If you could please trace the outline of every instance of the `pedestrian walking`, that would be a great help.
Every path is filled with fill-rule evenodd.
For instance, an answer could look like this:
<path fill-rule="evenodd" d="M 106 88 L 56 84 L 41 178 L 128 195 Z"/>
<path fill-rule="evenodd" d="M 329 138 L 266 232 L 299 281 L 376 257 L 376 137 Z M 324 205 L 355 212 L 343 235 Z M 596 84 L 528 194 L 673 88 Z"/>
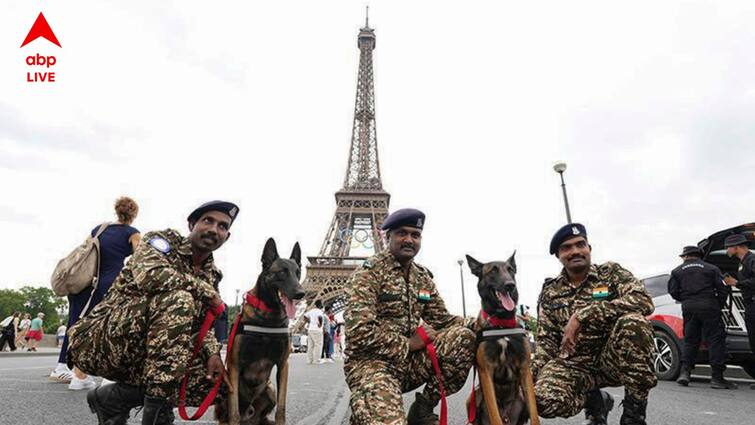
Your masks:
<path fill-rule="evenodd" d="M 67 327 L 71 328 L 78 320 L 96 307 L 105 297 L 113 283 L 123 267 L 124 260 L 135 251 L 140 242 L 141 236 L 138 230 L 131 226 L 138 215 L 139 209 L 138 205 L 133 199 L 124 196 L 117 199 L 114 205 L 114 211 L 118 221 L 114 223 L 109 223 L 99 236 L 100 247 L 99 252 L 99 274 L 96 289 L 90 286 L 77 294 L 68 295 L 69 309 L 69 317 Z M 87 390 L 96 387 L 94 379 L 77 369 L 71 371 L 66 364 L 69 344 L 68 338 L 64 337 L 56 368 L 50 373 L 50 379 L 62 382 L 70 382 L 68 388 L 72 390 Z M 92 229 L 91 235 L 95 236 L 101 226 L 101 223 Z"/>
<path fill-rule="evenodd" d="M 36 352 L 40 340 L 41 342 L 43 335 L 43 320 L 46 314 L 39 312 L 36 318 L 31 321 L 30 327 L 24 339 L 27 341 L 27 351 Z"/>
<path fill-rule="evenodd" d="M 18 326 L 16 337 L 16 343 L 15 341 L 16 346 L 21 348 L 25 348 L 26 344 L 25 338 L 31 324 L 31 316 L 29 313 L 25 313 Z"/>
<path fill-rule="evenodd" d="M 678 385 L 689 386 L 691 373 L 694 368 L 702 338 L 705 337 L 709 348 L 709 361 L 712 372 L 711 387 L 715 389 L 734 389 L 738 385 L 726 380 L 723 375 L 726 368 L 725 362 L 727 357 L 726 336 L 721 310 L 725 305 L 729 291 L 723 281 L 723 276 L 719 268 L 702 260 L 703 252 L 696 246 L 685 246 L 680 256 L 684 262 L 672 271 L 668 283 L 668 293 L 677 301 L 681 302 L 682 306 L 684 333 L 684 342 L 680 375 L 677 380 Z"/>
<path fill-rule="evenodd" d="M 15 313 L 5 318 L 0 324 L 0 352 L 4 351 L 5 344 L 7 343 L 11 352 L 16 351 L 17 348 L 15 343 L 16 339 L 16 334 L 18 331 L 20 312 L 13 312 Z"/>
<path fill-rule="evenodd" d="M 740 263 L 737 279 L 727 275 L 724 280 L 726 285 L 735 286 L 741 291 L 745 309 L 745 325 L 747 330 L 750 348 L 751 351 L 755 352 L 755 255 L 750 250 L 750 246 L 755 246 L 755 243 L 749 240 L 742 234 L 734 234 L 725 238 L 724 245 L 727 251 L 728 257 L 736 257 Z M 755 389 L 755 384 L 751 384 L 749 389 Z"/>
<path fill-rule="evenodd" d="M 220 354 L 221 347 L 210 328 L 196 357 L 192 356 L 197 334 L 210 309 L 217 311 L 224 305 L 217 291 L 223 273 L 215 266 L 214 253 L 230 238 L 230 229 L 240 210 L 234 203 L 213 200 L 193 210 L 187 218 L 190 234 L 186 238 L 173 228 L 147 233 L 114 283 L 105 300 L 68 330 L 70 344 L 68 360 L 85 372 L 106 378 L 116 383 L 90 390 L 87 394 L 87 401 L 91 410 L 96 413 L 99 423 L 126 424 L 131 409 L 141 406 L 142 425 L 172 425 L 174 418 L 173 409 L 177 404 L 182 381 L 186 377 L 186 407 L 197 407 L 224 369 Z"/>
<path fill-rule="evenodd" d="M 307 333 L 307 352 L 308 364 L 317 364 L 322 363 L 321 358 L 323 347 L 323 328 L 325 319 L 322 309 L 322 302 L 316 299 L 314 308 L 305 313 L 304 318 L 305 322 L 308 324 Z"/>
<path fill-rule="evenodd" d="M 328 347 L 328 358 L 332 363 L 335 349 L 335 337 L 337 325 L 336 319 L 334 314 L 332 310 L 332 306 L 328 306 L 325 311 L 325 313 L 328 318 L 330 327 L 329 334 L 330 337 Z"/>
<path fill-rule="evenodd" d="M 58 348 L 62 347 L 64 341 L 67 328 L 68 327 L 62 323 L 64 322 L 61 322 L 59 327 L 58 328 L 56 333 L 57 337 L 57 344 Z"/>
<path fill-rule="evenodd" d="M 653 301 L 641 282 L 617 263 L 591 264 L 592 248 L 588 242 L 586 229 L 582 224 L 572 223 L 564 226 L 555 233 L 550 243 L 550 254 L 555 255 L 564 268 L 557 277 L 545 280 L 538 302 L 538 320 L 536 349 L 532 365 L 538 411 L 541 417 L 572 417 L 585 408 L 586 425 L 605 425 L 614 403 L 612 396 L 600 388 L 610 386 L 623 386 L 625 394 L 620 425 L 646 425 L 646 412 L 649 393 L 658 381 L 651 367 L 654 348 L 652 328 L 646 317 L 654 311 Z"/>
<path fill-rule="evenodd" d="M 336 335 L 335 340 L 336 338 L 335 351 L 335 357 L 340 359 L 344 359 L 344 348 L 345 350 L 344 341 L 344 326 L 343 322 L 339 322 L 336 327 Z"/>

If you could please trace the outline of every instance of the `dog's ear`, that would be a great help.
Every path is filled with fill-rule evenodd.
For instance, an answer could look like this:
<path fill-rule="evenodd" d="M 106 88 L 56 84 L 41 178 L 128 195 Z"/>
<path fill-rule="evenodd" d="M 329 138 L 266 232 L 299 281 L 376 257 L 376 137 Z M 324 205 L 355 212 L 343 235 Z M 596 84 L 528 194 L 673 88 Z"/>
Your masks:
<path fill-rule="evenodd" d="M 482 266 L 484 265 L 469 255 L 466 255 L 468 265 L 473 275 L 478 276 L 476 277 L 481 277 L 482 273 Z"/>
<path fill-rule="evenodd" d="M 275 260 L 279 258 L 277 250 L 276 244 L 273 238 L 269 238 L 266 243 L 264 248 L 263 253 L 261 260 L 264 268 L 265 269 L 269 268 Z"/>
<path fill-rule="evenodd" d="M 517 268 L 515 260 L 516 249 L 514 251 L 510 257 L 507 261 L 511 266 L 513 269 L 515 274 L 517 272 Z"/>
<path fill-rule="evenodd" d="M 294 260 L 299 267 L 300 269 L 301 267 L 301 253 L 300 246 L 298 242 L 296 242 L 294 246 L 291 254 L 290 259 Z"/>

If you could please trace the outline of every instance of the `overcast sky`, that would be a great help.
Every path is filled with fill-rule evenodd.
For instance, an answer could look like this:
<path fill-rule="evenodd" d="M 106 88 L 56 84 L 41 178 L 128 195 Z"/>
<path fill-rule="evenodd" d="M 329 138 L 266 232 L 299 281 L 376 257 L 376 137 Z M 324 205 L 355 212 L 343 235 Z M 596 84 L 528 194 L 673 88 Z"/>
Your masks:
<path fill-rule="evenodd" d="M 677 263 L 680 249 L 718 230 L 755 220 L 755 192 L 750 188 L 755 168 L 755 2 L 440 2 L 370 1 L 370 25 L 376 29 L 377 47 L 374 53 L 378 138 L 383 186 L 392 194 L 391 209 L 416 206 L 428 214 L 419 262 L 431 269 L 451 312 L 461 313 L 458 259 L 468 252 L 481 261 L 504 260 L 516 248 L 522 301 L 533 306 L 544 278 L 558 273 L 561 264 L 547 253 L 550 237 L 566 221 L 558 176 L 551 168 L 556 159 L 567 161 L 566 182 L 574 219 L 587 225 L 595 262 L 617 261 L 640 277 L 667 271 Z M 112 203 L 120 194 L 134 197 L 142 209 L 135 224 L 142 232 L 170 227 L 186 231 L 185 217 L 198 203 L 217 198 L 236 201 L 242 210 L 227 244 L 216 253 L 217 264 L 226 273 L 220 289 L 227 302 L 234 303 L 235 289 L 250 289 L 260 268 L 259 259 L 265 240 L 272 235 L 285 255 L 298 240 L 306 255 L 316 255 L 336 207 L 333 195 L 343 183 L 350 140 L 358 62 L 357 34 L 364 21 L 364 1 L 197 2 L 97 1 L 4 1 L 0 5 L 0 221 L 2 228 L 0 288 L 47 284 L 55 263 L 101 221 L 113 219 Z M 56 83 L 27 83 L 25 57 L 38 53 L 57 56 Z M 19 49 L 39 11 L 43 11 L 63 48 L 41 39 Z M 474 280 L 464 265 L 468 312 L 480 308 Z"/>

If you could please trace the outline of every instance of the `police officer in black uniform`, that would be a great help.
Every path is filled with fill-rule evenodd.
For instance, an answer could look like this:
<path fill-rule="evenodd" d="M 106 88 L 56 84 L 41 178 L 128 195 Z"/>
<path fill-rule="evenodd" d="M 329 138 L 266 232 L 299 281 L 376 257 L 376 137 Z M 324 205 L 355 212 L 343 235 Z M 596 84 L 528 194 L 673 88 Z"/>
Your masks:
<path fill-rule="evenodd" d="M 703 253 L 697 246 L 685 246 L 680 257 L 685 261 L 672 271 L 668 284 L 669 294 L 676 300 L 682 303 L 684 326 L 684 344 L 680 376 L 677 380 L 678 385 L 689 386 L 691 371 L 694 367 L 702 335 L 709 344 L 709 361 L 712 371 L 711 387 L 717 389 L 734 389 L 737 385 L 724 379 L 723 374 L 726 368 L 725 361 L 727 356 L 725 340 L 726 336 L 721 310 L 724 306 L 729 292 L 723 281 L 723 277 L 719 268 L 701 260 Z"/>
<path fill-rule="evenodd" d="M 755 352 L 755 256 L 750 252 L 747 238 L 741 234 L 729 235 L 725 240 L 724 245 L 727 250 L 727 255 L 731 257 L 737 257 L 740 262 L 738 273 L 738 280 L 728 276 L 725 279 L 725 283 L 731 286 L 735 286 L 741 291 L 745 308 L 745 324 L 747 328 L 750 350 Z M 755 384 L 751 384 L 750 388 L 755 390 Z"/>

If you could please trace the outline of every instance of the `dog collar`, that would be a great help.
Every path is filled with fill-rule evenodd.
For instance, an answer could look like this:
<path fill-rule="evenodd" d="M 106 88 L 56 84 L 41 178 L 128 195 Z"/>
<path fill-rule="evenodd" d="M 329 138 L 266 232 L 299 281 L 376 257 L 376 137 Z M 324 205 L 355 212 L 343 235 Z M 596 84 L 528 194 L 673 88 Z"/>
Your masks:
<path fill-rule="evenodd" d="M 483 319 L 487 321 L 492 326 L 496 328 L 504 328 L 508 329 L 513 328 L 517 328 L 518 324 L 515 317 L 510 319 L 504 319 L 493 316 L 491 316 L 484 311 L 481 310 L 481 315 Z"/>
<path fill-rule="evenodd" d="M 478 341 L 496 339 L 502 338 L 515 335 L 526 335 L 526 330 L 522 328 L 505 328 L 503 329 L 495 329 L 483 330 L 478 333 L 477 337 Z"/>
<path fill-rule="evenodd" d="M 264 302 L 249 291 L 245 294 L 245 302 L 254 308 L 271 314 L 272 310 Z"/>

